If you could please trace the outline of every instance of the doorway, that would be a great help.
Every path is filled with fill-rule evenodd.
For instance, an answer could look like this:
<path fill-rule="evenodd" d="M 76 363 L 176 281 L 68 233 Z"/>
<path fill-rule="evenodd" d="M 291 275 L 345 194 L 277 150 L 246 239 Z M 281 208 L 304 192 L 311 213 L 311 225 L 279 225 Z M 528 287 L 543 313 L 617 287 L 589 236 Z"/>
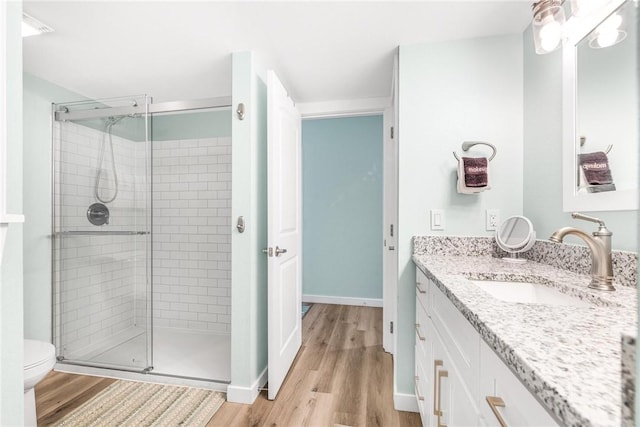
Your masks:
<path fill-rule="evenodd" d="M 376 114 L 366 116 L 306 119 L 302 121 L 303 210 L 303 301 L 308 302 L 382 307 L 383 294 L 382 286 L 383 210 L 383 115 Z"/>

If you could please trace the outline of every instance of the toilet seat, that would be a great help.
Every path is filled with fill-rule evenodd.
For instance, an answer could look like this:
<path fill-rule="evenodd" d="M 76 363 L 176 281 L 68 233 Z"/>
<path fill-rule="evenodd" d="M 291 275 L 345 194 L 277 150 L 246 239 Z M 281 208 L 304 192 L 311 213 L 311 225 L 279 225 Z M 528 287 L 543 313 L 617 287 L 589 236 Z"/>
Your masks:
<path fill-rule="evenodd" d="M 23 355 L 24 361 L 24 391 L 34 387 L 36 383 L 40 381 L 53 367 L 55 363 L 55 348 L 52 344 L 40 341 L 24 339 L 24 351 Z"/>

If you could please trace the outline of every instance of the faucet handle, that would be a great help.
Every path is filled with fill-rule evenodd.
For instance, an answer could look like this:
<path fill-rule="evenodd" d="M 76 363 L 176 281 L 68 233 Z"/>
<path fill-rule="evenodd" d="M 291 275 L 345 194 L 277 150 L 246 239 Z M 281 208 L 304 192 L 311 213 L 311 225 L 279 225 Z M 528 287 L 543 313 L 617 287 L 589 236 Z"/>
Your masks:
<path fill-rule="evenodd" d="M 577 219 L 593 222 L 599 225 L 598 231 L 591 233 L 595 236 L 611 236 L 612 234 L 610 230 L 606 226 L 604 221 L 598 218 L 593 217 L 581 214 L 577 212 L 572 212 L 572 218 Z"/>
<path fill-rule="evenodd" d="M 571 214 L 572 218 L 577 219 L 593 222 L 598 224 L 602 227 L 606 227 L 605 222 L 601 219 L 590 216 L 585 215 L 577 212 L 574 212 Z"/>

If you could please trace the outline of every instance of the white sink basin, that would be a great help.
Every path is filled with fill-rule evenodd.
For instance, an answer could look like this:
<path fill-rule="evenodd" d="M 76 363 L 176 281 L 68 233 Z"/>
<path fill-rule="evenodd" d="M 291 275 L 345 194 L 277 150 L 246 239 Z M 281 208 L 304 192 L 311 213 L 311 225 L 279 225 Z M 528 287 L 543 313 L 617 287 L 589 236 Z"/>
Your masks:
<path fill-rule="evenodd" d="M 589 307 L 592 305 L 587 302 L 562 293 L 547 286 L 540 284 L 524 282 L 491 281 L 477 280 L 470 281 L 497 299 L 507 302 L 534 304 L 542 304 L 560 306 L 568 306 Z"/>

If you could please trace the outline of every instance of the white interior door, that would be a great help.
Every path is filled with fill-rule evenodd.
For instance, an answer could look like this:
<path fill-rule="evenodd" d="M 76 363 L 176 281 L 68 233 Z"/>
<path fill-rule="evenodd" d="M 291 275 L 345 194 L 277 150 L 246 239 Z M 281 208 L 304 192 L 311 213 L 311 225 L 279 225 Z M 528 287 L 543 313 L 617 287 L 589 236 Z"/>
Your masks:
<path fill-rule="evenodd" d="M 274 72 L 269 70 L 267 77 L 268 121 L 268 302 L 268 398 L 274 400 L 301 345 L 301 269 L 302 265 L 301 252 L 301 119 L 298 111 Z"/>

